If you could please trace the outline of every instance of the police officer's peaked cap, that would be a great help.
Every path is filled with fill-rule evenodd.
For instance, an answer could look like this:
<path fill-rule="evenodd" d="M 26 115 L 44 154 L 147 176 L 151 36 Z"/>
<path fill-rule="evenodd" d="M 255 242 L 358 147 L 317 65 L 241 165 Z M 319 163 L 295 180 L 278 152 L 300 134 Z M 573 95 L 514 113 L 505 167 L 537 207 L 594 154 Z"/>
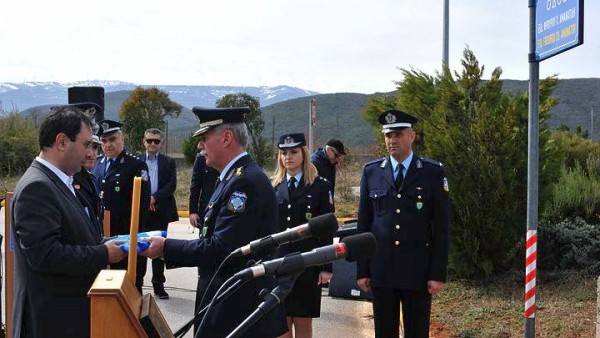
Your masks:
<path fill-rule="evenodd" d="M 95 143 L 99 145 L 102 145 L 102 143 L 97 135 L 92 135 L 92 139 L 93 143 Z"/>
<path fill-rule="evenodd" d="M 297 147 L 304 146 L 306 145 L 306 141 L 305 137 L 303 133 L 294 133 L 290 134 L 285 134 L 279 137 L 278 148 L 281 149 L 288 149 Z"/>
<path fill-rule="evenodd" d="M 96 113 L 102 111 L 102 109 L 98 104 L 91 102 L 83 102 L 79 103 L 76 103 L 58 106 L 51 107 L 50 109 L 53 110 L 57 110 L 71 107 L 72 108 L 77 108 L 86 113 L 91 117 L 94 117 Z"/>
<path fill-rule="evenodd" d="M 219 125 L 227 123 L 242 123 L 244 115 L 250 112 L 250 108 L 246 107 L 220 108 L 213 108 L 193 107 L 192 111 L 199 118 L 200 128 L 192 136 L 198 136 L 203 134 L 212 128 Z"/>
<path fill-rule="evenodd" d="M 418 120 L 417 118 L 406 113 L 402 111 L 396 110 L 388 110 L 379 115 L 378 120 L 383 127 L 382 131 L 384 134 L 390 132 L 412 127 Z"/>
<path fill-rule="evenodd" d="M 99 132 L 98 133 L 99 136 L 103 136 L 116 132 L 120 130 L 121 130 L 122 123 L 115 121 L 106 119 L 99 122 L 100 128 Z"/>

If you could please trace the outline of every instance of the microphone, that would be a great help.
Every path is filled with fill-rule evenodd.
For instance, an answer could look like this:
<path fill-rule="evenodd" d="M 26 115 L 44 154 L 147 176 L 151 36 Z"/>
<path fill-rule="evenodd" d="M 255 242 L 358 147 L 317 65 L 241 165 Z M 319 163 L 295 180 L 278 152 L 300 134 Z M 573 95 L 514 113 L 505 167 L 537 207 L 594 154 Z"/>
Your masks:
<path fill-rule="evenodd" d="M 244 280 L 249 280 L 266 275 L 269 276 L 280 276 L 289 275 L 311 266 L 326 264 L 336 260 L 344 258 L 350 262 L 354 261 L 360 258 L 368 257 L 374 254 L 377 246 L 375 238 L 372 233 L 363 233 L 345 237 L 339 243 L 314 249 L 308 252 L 291 254 L 285 257 L 267 261 L 243 270 L 235 274 L 233 277 Z"/>
<path fill-rule="evenodd" d="M 240 257 L 248 255 L 252 253 L 263 252 L 277 248 L 279 245 L 300 240 L 309 237 L 320 237 L 330 235 L 332 236 L 338 229 L 338 223 L 334 213 L 328 213 L 310 219 L 308 223 L 291 228 L 284 231 L 255 240 L 244 246 L 235 250 L 232 254 L 232 257 Z"/>

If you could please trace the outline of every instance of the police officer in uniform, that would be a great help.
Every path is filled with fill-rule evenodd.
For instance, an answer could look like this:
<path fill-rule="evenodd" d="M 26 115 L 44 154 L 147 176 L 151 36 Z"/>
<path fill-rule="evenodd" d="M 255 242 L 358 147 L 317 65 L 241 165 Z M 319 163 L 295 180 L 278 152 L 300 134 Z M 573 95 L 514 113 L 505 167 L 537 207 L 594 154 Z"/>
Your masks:
<path fill-rule="evenodd" d="M 429 323 L 432 295 L 442 290 L 446 282 L 449 234 L 449 208 L 448 181 L 441 163 L 421 157 L 411 150 L 416 135 L 411 126 L 417 122 L 416 118 L 402 111 L 390 110 L 378 116 L 385 135 L 385 144 L 390 156 L 365 164 L 361 181 L 358 220 L 358 232 L 372 232 L 377 240 L 378 252 L 369 259 L 359 260 L 357 266 L 357 283 L 363 291 L 372 290 L 376 337 L 399 337 L 399 307 L 402 303 L 404 338 L 429 338 Z"/>
<path fill-rule="evenodd" d="M 304 134 L 300 133 L 282 135 L 279 140 L 278 166 L 272 182 L 276 192 L 278 207 L 280 232 L 308 222 L 313 217 L 333 212 L 333 198 L 330 183 L 325 179 L 317 175 L 317 169 L 311 162 Z M 328 283 L 332 276 L 332 267 L 330 263 L 325 265 L 305 268 L 302 274 L 297 278 L 291 291 L 285 300 L 284 304 L 289 332 L 284 337 L 312 337 L 312 318 L 320 318 L 321 292 L 321 285 Z M 297 252 L 306 252 L 322 246 L 332 244 L 334 236 L 327 236 L 322 238 L 309 237 L 302 240 L 280 246 L 276 254 L 280 257 Z"/>
<path fill-rule="evenodd" d="M 196 133 L 206 150 L 206 164 L 220 171 L 219 182 L 205 210 L 201 238 L 196 240 L 167 239 L 160 237 L 149 238 L 150 247 L 140 254 L 153 258 L 164 256 L 167 268 L 190 266 L 198 266 L 200 270 L 201 285 L 199 292 L 206 295 L 207 300 L 212 299 L 219 287 L 230 277 L 247 266 L 248 257 L 231 260 L 217 273 L 217 268 L 232 251 L 247 244 L 251 241 L 274 233 L 277 229 L 277 207 L 275 193 L 267 177 L 245 150 L 248 143 L 249 136 L 246 126 L 243 122 L 243 114 L 248 112 L 249 108 L 226 108 L 206 109 L 194 107 L 193 111 L 200 120 L 200 128 Z M 263 288 L 272 289 L 275 281 L 270 277 L 261 277 L 247 283 L 220 305 L 210 311 L 202 328 L 197 330 L 196 337 L 225 337 L 255 310 L 262 300 L 259 294 Z M 248 330 L 243 337 L 276 337 L 287 331 L 283 309 L 279 307 L 266 315 Z M 208 289 L 209 281 L 214 277 L 213 285 Z"/>
<path fill-rule="evenodd" d="M 139 231 L 142 231 L 148 215 L 150 200 L 150 188 L 147 164 L 136 156 L 128 153 L 124 148 L 124 139 L 121 129 L 122 123 L 110 120 L 102 120 L 100 124 L 100 138 L 104 154 L 98 157 L 92 173 L 100 179 L 100 193 L 105 209 L 110 210 L 110 236 L 129 234 L 130 230 L 133 187 L 134 178 L 138 176 L 142 178 L 139 216 Z M 136 279 L 136 286 L 139 292 L 142 293 L 143 280 L 146 270 L 147 258 L 138 256 Z M 127 259 L 111 266 L 114 269 L 127 269 Z"/>

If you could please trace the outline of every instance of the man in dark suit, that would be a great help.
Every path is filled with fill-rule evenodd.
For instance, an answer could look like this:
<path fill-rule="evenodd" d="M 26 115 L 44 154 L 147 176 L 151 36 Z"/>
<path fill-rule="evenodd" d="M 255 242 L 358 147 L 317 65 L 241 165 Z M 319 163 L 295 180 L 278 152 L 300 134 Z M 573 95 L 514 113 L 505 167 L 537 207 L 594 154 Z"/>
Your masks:
<path fill-rule="evenodd" d="M 174 195 L 177 181 L 176 163 L 172 158 L 159 152 L 162 145 L 162 132 L 158 129 L 153 128 L 145 130 L 143 144 L 147 151 L 141 157 L 148 167 L 150 182 L 150 189 L 151 195 L 150 200 L 149 213 L 145 229 L 146 231 L 159 230 L 167 231 L 168 224 L 179 219 Z M 166 281 L 164 274 L 164 261 L 162 258 L 152 259 L 152 282 L 155 295 L 161 299 L 169 299 L 169 295 L 164 288 L 164 284 Z"/>
<path fill-rule="evenodd" d="M 330 182 L 333 196 L 335 193 L 336 167 L 346 154 L 344 145 L 340 140 L 334 139 L 330 139 L 324 148 L 320 148 L 311 156 L 311 160 L 317 169 L 319 175 Z"/>
<path fill-rule="evenodd" d="M 200 266 L 201 287 L 199 291 L 209 300 L 213 298 L 218 288 L 235 273 L 246 267 L 249 257 L 232 259 L 217 274 L 217 268 L 232 251 L 247 244 L 251 241 L 275 233 L 277 226 L 277 207 L 275 193 L 268 179 L 261 169 L 245 151 L 249 136 L 246 126 L 243 122 L 243 114 L 250 110 L 246 108 L 231 108 L 211 109 L 193 108 L 194 113 L 200 118 L 200 129 L 195 133 L 206 148 L 206 163 L 220 172 L 219 183 L 208 204 L 205 215 L 201 238 L 197 240 L 182 240 L 151 237 L 149 249 L 141 253 L 152 258 L 164 256 L 167 268 L 190 266 Z M 225 337 L 256 309 L 262 300 L 259 294 L 263 288 L 272 289 L 274 285 L 273 278 L 258 278 L 245 284 L 224 302 L 209 313 L 204 326 L 197 330 L 196 337 Z M 251 327 L 244 337 L 276 337 L 288 331 L 282 307 L 278 307 Z M 208 289 L 210 278 L 215 278 L 212 287 Z"/>
<path fill-rule="evenodd" d="M 41 152 L 18 182 L 11 206 L 12 235 L 15 243 L 15 272 L 12 337 L 89 337 L 90 305 L 87 293 L 98 272 L 108 264 L 121 261 L 126 255 L 118 246 L 109 242 L 101 245 L 101 234 L 94 225 L 90 216 L 77 198 L 72 183 L 72 176 L 79 170 L 87 154 L 92 151 L 91 120 L 77 105 L 54 107 L 39 127 L 39 141 Z"/>
<path fill-rule="evenodd" d="M 100 138 L 104 154 L 98 157 L 92 172 L 100 181 L 100 193 L 105 209 L 110 210 L 110 236 L 129 234 L 130 230 L 133 187 L 134 178 L 138 176 L 142 178 L 138 230 L 143 231 L 149 211 L 150 197 L 150 184 L 148 176 L 148 169 L 146 163 L 134 155 L 128 153 L 124 148 L 124 138 L 121 128 L 121 123 L 110 120 L 102 120 L 100 124 Z M 139 292 L 142 293 L 143 280 L 146 270 L 147 261 L 145 257 L 138 256 L 136 276 L 136 286 Z M 128 261 L 123 261 L 116 264 L 111 264 L 112 269 L 127 269 Z"/>
<path fill-rule="evenodd" d="M 397 110 L 391 110 L 380 114 L 379 121 L 382 125 L 389 156 L 366 164 L 361 179 L 357 232 L 372 232 L 377 240 L 378 252 L 369 259 L 359 260 L 357 266 L 357 283 L 364 292 L 372 288 L 376 337 L 399 337 L 399 326 L 400 302 L 402 303 L 404 338 L 428 338 L 432 295 L 442 290 L 445 284 L 447 271 L 449 232 L 449 208 L 448 181 L 440 162 L 420 157 L 411 150 L 416 135 L 411 126 L 418 121 L 415 117 Z"/>

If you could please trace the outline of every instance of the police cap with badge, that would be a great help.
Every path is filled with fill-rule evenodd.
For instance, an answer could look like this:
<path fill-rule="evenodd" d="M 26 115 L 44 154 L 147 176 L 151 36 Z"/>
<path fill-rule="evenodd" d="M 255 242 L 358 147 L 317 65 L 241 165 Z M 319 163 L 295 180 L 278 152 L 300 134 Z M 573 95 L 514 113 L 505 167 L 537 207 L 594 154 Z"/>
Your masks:
<path fill-rule="evenodd" d="M 113 133 L 121 130 L 122 124 L 122 123 L 116 121 L 105 119 L 99 122 L 100 128 L 98 132 L 99 137 L 100 136 L 106 136 Z"/>
<path fill-rule="evenodd" d="M 395 131 L 401 130 L 405 128 L 412 128 L 412 125 L 416 123 L 418 120 L 417 118 L 402 111 L 396 110 L 389 110 L 380 114 L 378 118 L 378 122 L 382 125 L 382 132 L 385 134 Z"/>
<path fill-rule="evenodd" d="M 219 125 L 229 123 L 244 123 L 244 115 L 250 112 L 249 107 L 218 108 L 213 108 L 193 107 L 192 111 L 199 118 L 200 128 L 192 136 L 199 136 Z"/>
<path fill-rule="evenodd" d="M 303 133 L 294 133 L 290 134 L 285 134 L 279 137 L 278 148 L 282 150 L 289 149 L 297 147 L 305 146 L 306 145 L 306 141 L 305 137 Z"/>

